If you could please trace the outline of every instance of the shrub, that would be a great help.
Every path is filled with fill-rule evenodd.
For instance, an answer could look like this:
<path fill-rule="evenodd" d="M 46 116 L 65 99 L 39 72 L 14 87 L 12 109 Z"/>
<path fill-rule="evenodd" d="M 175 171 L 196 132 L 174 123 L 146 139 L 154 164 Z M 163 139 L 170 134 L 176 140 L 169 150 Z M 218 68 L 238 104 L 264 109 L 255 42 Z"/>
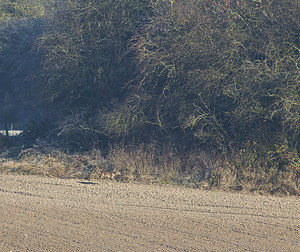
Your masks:
<path fill-rule="evenodd" d="M 184 135 L 186 139 L 192 137 L 210 147 L 224 150 L 234 143 L 238 146 L 244 140 L 251 139 L 266 145 L 271 146 L 276 138 L 268 136 L 283 136 L 293 140 L 289 143 L 295 146 L 299 141 L 299 77 L 299 42 L 297 38 L 297 27 L 300 23 L 296 13 L 299 8 L 296 0 L 283 1 L 204 1 L 188 0 L 186 1 L 157 1 L 157 6 L 143 33 L 132 40 L 132 50 L 138 54 L 136 61 L 138 74 L 135 92 L 137 99 L 136 105 L 140 106 L 148 121 L 156 125 L 175 138 Z"/>
<path fill-rule="evenodd" d="M 100 1 L 92 0 L 87 2 L 78 0 L 76 1 L 66 1 L 65 7 L 55 15 L 55 19 L 48 32 L 41 37 L 38 44 L 39 49 L 45 52 L 44 69 L 41 82 L 42 82 L 41 88 L 44 92 L 45 97 L 53 103 L 62 105 L 65 109 L 80 107 L 87 107 L 92 110 L 101 109 L 109 104 L 114 99 L 122 99 L 124 93 L 122 88 L 132 77 L 131 54 L 126 52 L 129 40 L 140 28 L 147 6 L 147 1 L 120 0 L 116 1 Z"/>

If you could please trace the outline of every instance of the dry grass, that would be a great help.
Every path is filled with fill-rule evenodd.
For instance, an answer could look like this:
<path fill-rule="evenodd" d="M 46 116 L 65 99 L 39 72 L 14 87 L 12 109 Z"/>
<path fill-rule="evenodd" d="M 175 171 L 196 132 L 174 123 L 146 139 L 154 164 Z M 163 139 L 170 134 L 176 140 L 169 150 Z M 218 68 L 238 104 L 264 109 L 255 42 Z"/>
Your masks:
<path fill-rule="evenodd" d="M 242 178 L 239 178 L 238 173 L 235 168 L 225 168 L 221 171 L 217 171 L 213 173 L 212 178 L 212 186 L 222 190 L 228 191 L 237 190 L 241 190 L 258 194 L 285 195 L 296 195 L 300 196 L 300 178 L 295 176 L 294 173 L 288 173 L 280 172 L 275 174 L 271 174 L 264 171 L 259 171 L 253 172 L 245 171 Z"/>
<path fill-rule="evenodd" d="M 67 154 L 54 148 L 49 146 L 44 142 L 39 142 L 39 144 L 32 148 L 28 148 L 20 151 L 18 155 L 13 156 L 13 158 L 9 158 L 10 154 L 9 150 L 2 154 L 0 169 L 0 172 L 5 173 L 12 173 L 27 174 L 47 176 L 51 177 L 70 178 L 99 179 L 103 171 L 112 171 L 112 166 L 102 157 L 101 152 L 96 150 L 88 153 L 78 154 Z"/>
<path fill-rule="evenodd" d="M 230 160 L 220 162 L 221 164 L 214 169 L 211 175 L 211 184 L 212 186 L 222 190 L 241 190 L 261 194 L 284 195 L 300 195 L 300 164 L 299 159 L 296 155 L 288 160 L 284 160 L 285 164 L 284 166 L 280 166 L 282 160 L 276 159 L 276 163 L 272 160 L 272 156 L 268 155 L 260 157 L 256 157 L 251 150 L 246 151 L 241 155 L 233 155 Z"/>
<path fill-rule="evenodd" d="M 193 154 L 183 157 L 173 148 L 163 150 L 159 150 L 153 145 L 134 147 L 123 147 L 119 146 L 112 148 L 109 153 L 105 158 L 98 149 L 87 153 L 73 154 L 67 154 L 47 145 L 45 142 L 41 142 L 33 148 L 23 150 L 13 158 L 6 157 L 11 156 L 8 152 L 2 157 L 2 164 L 0 167 L 0 172 L 5 173 L 33 174 L 53 177 L 70 178 L 80 178 L 94 180 L 100 180 L 105 172 L 119 172 L 122 174 L 117 174 L 118 180 L 127 181 L 132 181 L 148 183 L 160 183 L 177 184 L 189 186 L 198 187 L 203 185 L 208 186 L 207 182 L 214 164 L 206 153 Z"/>
<path fill-rule="evenodd" d="M 148 145 L 150 146 L 135 148 L 131 147 L 127 148 L 122 147 L 118 147 L 111 149 L 110 153 L 107 158 L 111 164 L 115 167 L 117 167 L 127 175 L 127 179 L 132 180 L 141 181 L 156 182 L 164 180 L 168 181 L 180 174 L 182 167 L 182 163 L 179 157 L 170 152 L 169 155 L 160 155 L 153 145 Z"/>
<path fill-rule="evenodd" d="M 205 152 L 195 152 L 182 155 L 173 148 L 163 149 L 151 145 L 136 147 L 131 147 L 117 146 L 111 149 L 108 155 L 105 158 L 99 150 L 94 150 L 86 153 L 74 154 L 67 154 L 47 145 L 46 143 L 40 142 L 35 147 L 22 150 L 18 155 L 11 155 L 8 150 L 0 156 L 0 172 L 6 173 L 32 174 L 52 177 L 69 178 L 78 178 L 92 180 L 100 180 L 104 178 L 120 181 L 133 181 L 147 183 L 165 183 L 205 189 L 210 189 L 214 188 L 227 191 L 238 190 L 263 194 L 292 195 L 300 195 L 300 169 L 297 162 L 283 171 L 273 167 L 268 169 L 255 159 L 250 152 L 238 156 L 234 156 L 231 160 L 227 158 L 216 158 L 215 155 L 210 155 Z M 13 153 L 17 151 L 12 149 Z"/>

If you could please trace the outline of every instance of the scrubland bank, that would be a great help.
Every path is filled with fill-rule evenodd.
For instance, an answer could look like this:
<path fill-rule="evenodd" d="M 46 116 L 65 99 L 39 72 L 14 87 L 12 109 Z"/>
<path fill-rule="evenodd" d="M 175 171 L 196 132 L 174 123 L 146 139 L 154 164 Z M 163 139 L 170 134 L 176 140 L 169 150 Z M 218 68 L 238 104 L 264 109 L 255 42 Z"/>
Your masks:
<path fill-rule="evenodd" d="M 0 90 L 2 96 L 0 118 L 5 123 L 24 119 L 16 112 L 18 104 L 24 104 L 22 114 L 29 111 L 38 111 L 39 106 L 47 111 L 46 116 L 30 126 L 18 140 L 1 140 L 2 155 L 6 162 L 24 163 L 28 159 L 31 168 L 25 169 L 29 174 L 41 169 L 46 174 L 71 174 L 73 170 L 65 162 L 77 155 L 84 157 L 79 169 L 86 173 L 92 174 L 99 170 L 122 170 L 124 177 L 136 180 L 150 180 L 195 186 L 216 187 L 227 189 L 243 189 L 285 194 L 299 194 L 299 127 L 300 110 L 299 83 L 299 4 L 297 0 L 253 1 L 218 0 L 148 1 L 119 0 L 115 1 L 32 1 L 25 7 L 26 0 L 19 0 L 12 3 L 4 0 L 0 5 L 1 35 L 0 50 L 0 75 L 1 79 Z M 14 67 L 17 61 L 26 66 L 29 51 L 34 56 L 38 71 Z M 90 164 L 93 154 L 85 154 L 92 149 L 102 149 L 98 164 Z M 42 25 L 34 36 L 26 36 L 23 29 L 17 29 L 20 25 L 29 27 L 26 31 L 34 30 L 38 21 Z M 63 169 L 45 165 L 49 160 L 61 162 Z M 29 81 L 20 83 L 19 78 Z M 7 24 L 16 29 L 7 29 Z M 32 90 L 25 93 L 19 90 Z M 31 96 L 35 94 L 34 104 Z M 65 153 L 72 153 L 67 158 Z"/>

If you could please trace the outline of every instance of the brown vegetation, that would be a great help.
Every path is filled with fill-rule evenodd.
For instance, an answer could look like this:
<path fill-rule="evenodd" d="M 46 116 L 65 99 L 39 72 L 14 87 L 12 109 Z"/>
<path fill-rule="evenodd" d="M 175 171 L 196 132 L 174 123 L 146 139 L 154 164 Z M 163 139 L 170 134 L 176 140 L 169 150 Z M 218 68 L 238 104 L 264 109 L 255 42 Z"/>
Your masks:
<path fill-rule="evenodd" d="M 121 172 L 120 180 L 144 181 L 177 184 L 197 187 L 255 191 L 299 195 L 300 108 L 299 77 L 299 0 L 287 0 L 240 1 L 234 0 L 159 0 L 153 1 L 115 0 L 63 1 L 57 10 L 43 19 L 46 28 L 26 37 L 23 33 L 33 29 L 36 18 L 44 15 L 47 6 L 38 0 L 32 1 L 31 11 L 24 9 L 24 0 L 19 0 L 11 4 L 8 0 L 0 4 L 0 18 L 7 20 L 1 23 L 0 62 L 1 96 L 6 98 L 1 103 L 0 122 L 7 123 L 15 119 L 12 115 L 20 101 L 33 107 L 38 104 L 31 103 L 32 93 L 37 94 L 39 101 L 49 112 L 44 120 L 27 127 L 22 136 L 14 139 L 0 138 L 0 148 L 4 161 L 1 170 L 60 177 L 77 177 L 89 179 L 100 179 L 105 172 Z M 22 48 L 28 58 L 29 50 L 43 67 L 37 71 L 15 71 Z M 13 23 L 13 17 L 27 22 Z M 29 84 L 34 91 L 23 92 Z M 57 2 L 48 0 L 53 9 Z M 22 95 L 16 97 L 17 89 Z"/>
<path fill-rule="evenodd" d="M 299 160 L 294 153 L 289 153 L 283 145 L 275 152 L 266 154 L 264 159 L 255 157 L 256 153 L 252 150 L 250 145 L 230 158 L 226 156 L 222 157 L 202 152 L 178 153 L 175 149 L 170 147 L 163 150 L 152 145 L 136 147 L 117 146 L 111 149 L 105 157 L 99 150 L 95 150 L 83 153 L 69 154 L 64 153 L 50 146 L 44 142 L 40 142 L 33 148 L 25 149 L 16 157 L 8 152 L 2 153 L 0 169 L 1 173 L 8 173 L 31 174 L 53 177 L 66 178 L 79 178 L 91 180 L 108 179 L 120 181 L 151 183 L 165 183 L 196 188 L 209 189 L 217 188 L 223 190 L 245 191 L 263 194 L 292 195 L 300 195 L 300 170 Z M 279 163 L 280 167 L 276 167 Z"/>

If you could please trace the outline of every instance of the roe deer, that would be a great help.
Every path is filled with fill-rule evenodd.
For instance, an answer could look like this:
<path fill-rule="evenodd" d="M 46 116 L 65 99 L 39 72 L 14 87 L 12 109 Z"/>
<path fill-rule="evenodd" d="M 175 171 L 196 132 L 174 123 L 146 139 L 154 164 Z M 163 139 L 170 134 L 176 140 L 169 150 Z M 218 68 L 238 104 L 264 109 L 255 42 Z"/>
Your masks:
<path fill-rule="evenodd" d="M 100 179 L 107 178 L 112 179 L 110 180 L 115 180 L 115 176 L 121 175 L 122 174 L 118 171 L 115 172 L 111 171 L 102 171 L 100 177 Z"/>

